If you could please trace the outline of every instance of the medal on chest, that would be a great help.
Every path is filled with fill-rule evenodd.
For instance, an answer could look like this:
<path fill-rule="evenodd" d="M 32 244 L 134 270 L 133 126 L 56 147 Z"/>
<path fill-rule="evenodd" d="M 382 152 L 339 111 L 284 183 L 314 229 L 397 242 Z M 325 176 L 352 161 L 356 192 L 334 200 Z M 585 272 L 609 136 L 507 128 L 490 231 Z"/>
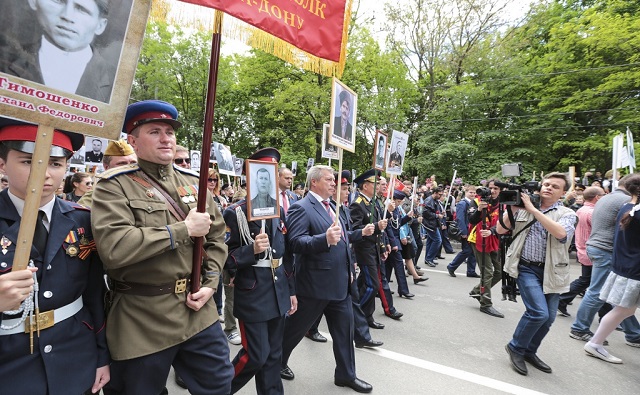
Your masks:
<path fill-rule="evenodd" d="M 4 256 L 8 251 L 7 249 L 12 243 L 9 239 L 4 236 L 0 239 L 0 241 L 1 251 Z"/>
<path fill-rule="evenodd" d="M 198 187 L 195 185 L 187 185 L 189 186 L 184 186 L 178 187 L 178 192 L 181 199 L 183 203 L 187 204 L 196 202 L 196 199 L 198 191 Z"/>

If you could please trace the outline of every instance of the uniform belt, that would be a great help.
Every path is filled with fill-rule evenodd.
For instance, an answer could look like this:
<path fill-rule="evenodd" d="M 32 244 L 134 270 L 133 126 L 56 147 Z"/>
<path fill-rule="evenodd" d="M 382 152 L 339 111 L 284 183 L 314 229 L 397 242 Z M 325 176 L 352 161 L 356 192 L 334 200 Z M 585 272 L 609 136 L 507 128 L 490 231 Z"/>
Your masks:
<path fill-rule="evenodd" d="M 82 297 L 78 297 L 74 302 L 59 308 L 39 313 L 38 318 L 40 330 L 46 329 L 52 327 L 56 324 L 73 316 L 81 310 L 83 306 L 83 302 Z M 28 328 L 31 321 L 28 317 L 25 321 L 25 325 L 18 325 L 17 327 L 8 330 L 0 329 L 0 336 L 21 333 L 27 333 L 29 332 Z M 6 326 L 12 326 L 17 324 L 21 320 L 18 318 L 15 319 L 3 320 L 2 324 Z M 37 330 L 34 319 L 33 326 L 33 330 Z"/>
<path fill-rule="evenodd" d="M 190 283 L 190 279 L 179 279 L 174 282 L 157 285 L 152 285 L 136 283 L 114 281 L 114 291 L 118 293 L 141 296 L 156 296 L 170 294 L 178 294 L 186 292 L 187 288 Z"/>
<path fill-rule="evenodd" d="M 254 267 L 261 267 L 272 268 L 274 269 L 278 267 L 282 264 L 282 258 L 278 259 L 259 259 L 256 264 L 252 265 Z"/>
<path fill-rule="evenodd" d="M 545 267 L 545 262 L 538 262 L 530 261 L 524 258 L 520 258 L 519 264 L 526 266 Z"/>

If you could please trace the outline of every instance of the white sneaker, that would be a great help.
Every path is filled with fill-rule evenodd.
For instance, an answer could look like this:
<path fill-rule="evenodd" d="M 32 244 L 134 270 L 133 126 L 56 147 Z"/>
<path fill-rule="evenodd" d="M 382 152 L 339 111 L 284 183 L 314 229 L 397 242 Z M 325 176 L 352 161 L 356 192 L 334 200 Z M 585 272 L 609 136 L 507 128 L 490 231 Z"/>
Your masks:
<path fill-rule="evenodd" d="M 603 347 L 598 348 L 591 346 L 591 342 L 587 342 L 584 347 L 585 352 L 589 355 L 593 357 L 598 358 L 604 361 L 616 364 L 622 364 L 623 362 L 622 360 L 609 354 Z"/>
<path fill-rule="evenodd" d="M 237 332 L 232 332 L 226 336 L 229 342 L 230 343 L 234 345 L 240 345 L 241 343 L 241 337 L 239 333 Z"/>

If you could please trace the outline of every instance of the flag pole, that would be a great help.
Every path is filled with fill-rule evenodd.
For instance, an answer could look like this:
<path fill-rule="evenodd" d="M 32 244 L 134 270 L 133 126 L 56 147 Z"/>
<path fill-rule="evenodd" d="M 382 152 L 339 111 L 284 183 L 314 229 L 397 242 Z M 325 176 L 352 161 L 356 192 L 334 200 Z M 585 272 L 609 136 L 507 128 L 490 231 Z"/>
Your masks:
<path fill-rule="evenodd" d="M 206 212 L 208 165 L 210 158 L 210 148 L 212 141 L 212 136 L 214 115 L 218 73 L 220 55 L 222 26 L 223 13 L 216 10 L 214 13 L 214 27 L 212 37 L 211 58 L 210 62 L 205 111 L 204 126 L 202 140 L 202 150 L 198 188 L 198 194 L 197 211 L 202 213 Z M 201 267 L 203 259 L 203 253 L 204 237 L 197 237 L 194 241 L 191 280 L 191 293 L 197 292 L 200 288 Z"/>

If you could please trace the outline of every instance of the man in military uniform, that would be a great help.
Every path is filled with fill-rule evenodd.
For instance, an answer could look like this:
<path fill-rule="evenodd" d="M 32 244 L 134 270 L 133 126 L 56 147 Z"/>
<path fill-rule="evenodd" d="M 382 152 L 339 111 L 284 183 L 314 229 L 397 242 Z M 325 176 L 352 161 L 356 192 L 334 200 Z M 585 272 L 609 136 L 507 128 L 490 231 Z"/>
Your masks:
<path fill-rule="evenodd" d="M 0 193 L 0 317 L 0 392 L 8 394 L 72 394 L 97 393 L 109 380 L 109 356 L 104 328 L 105 323 L 103 302 L 104 292 L 102 263 L 96 253 L 90 225 L 90 212 L 82 206 L 55 198 L 56 187 L 63 181 L 67 161 L 83 144 L 84 136 L 55 130 L 40 200 L 28 270 L 12 271 L 18 236 L 24 210 L 37 126 L 3 119 L 0 124 L 0 171 L 9 175 L 9 187 Z M 34 277 L 38 288 L 34 294 Z M 22 319 L 24 313 L 28 314 L 27 320 Z"/>
<path fill-rule="evenodd" d="M 239 320 L 242 341 L 242 347 L 234 359 L 235 376 L 232 382 L 231 393 L 237 393 L 254 375 L 257 394 L 283 394 L 284 390 L 279 373 L 282 356 L 282 345 L 286 314 L 293 315 L 297 309 L 293 273 L 293 256 L 285 254 L 285 240 L 284 211 L 281 207 L 279 216 L 261 221 L 247 221 L 246 199 L 242 199 L 225 210 L 224 216 L 229 236 L 227 243 L 230 252 L 226 262 L 226 269 L 235 271 L 234 290 L 234 314 Z M 281 156 L 275 148 L 266 148 L 256 152 L 248 159 L 277 163 Z"/>
<path fill-rule="evenodd" d="M 87 150 L 85 156 L 85 161 L 93 163 L 99 163 L 103 160 L 102 145 L 102 140 L 96 138 L 92 139 L 92 151 Z"/>
<path fill-rule="evenodd" d="M 114 167 L 130 165 L 137 163 L 137 158 L 131 146 L 125 140 L 119 140 L 117 141 L 110 141 L 102 159 L 103 166 L 105 171 Z M 78 202 L 78 204 L 88 207 L 91 207 L 93 199 L 93 189 L 91 189 L 82 196 Z M 102 174 L 99 174 L 95 177 L 100 178 Z"/>
<path fill-rule="evenodd" d="M 196 173 L 173 165 L 176 143 L 175 128 L 181 127 L 175 107 L 166 102 L 150 100 L 130 105 L 126 113 L 124 129 L 138 158 L 138 165 L 108 170 L 98 182 L 94 192 L 92 223 L 99 251 L 113 285 L 114 296 L 107 329 L 107 339 L 113 360 L 110 393 L 143 394 L 158 394 L 163 390 L 171 365 L 183 379 L 192 394 L 226 394 L 230 392 L 233 373 L 226 339 L 218 322 L 218 314 L 211 298 L 217 286 L 227 253 L 224 222 L 211 196 L 207 197 L 207 213 L 196 212 Z M 200 290 L 191 293 L 189 281 L 192 269 L 194 237 L 205 237 Z"/>

